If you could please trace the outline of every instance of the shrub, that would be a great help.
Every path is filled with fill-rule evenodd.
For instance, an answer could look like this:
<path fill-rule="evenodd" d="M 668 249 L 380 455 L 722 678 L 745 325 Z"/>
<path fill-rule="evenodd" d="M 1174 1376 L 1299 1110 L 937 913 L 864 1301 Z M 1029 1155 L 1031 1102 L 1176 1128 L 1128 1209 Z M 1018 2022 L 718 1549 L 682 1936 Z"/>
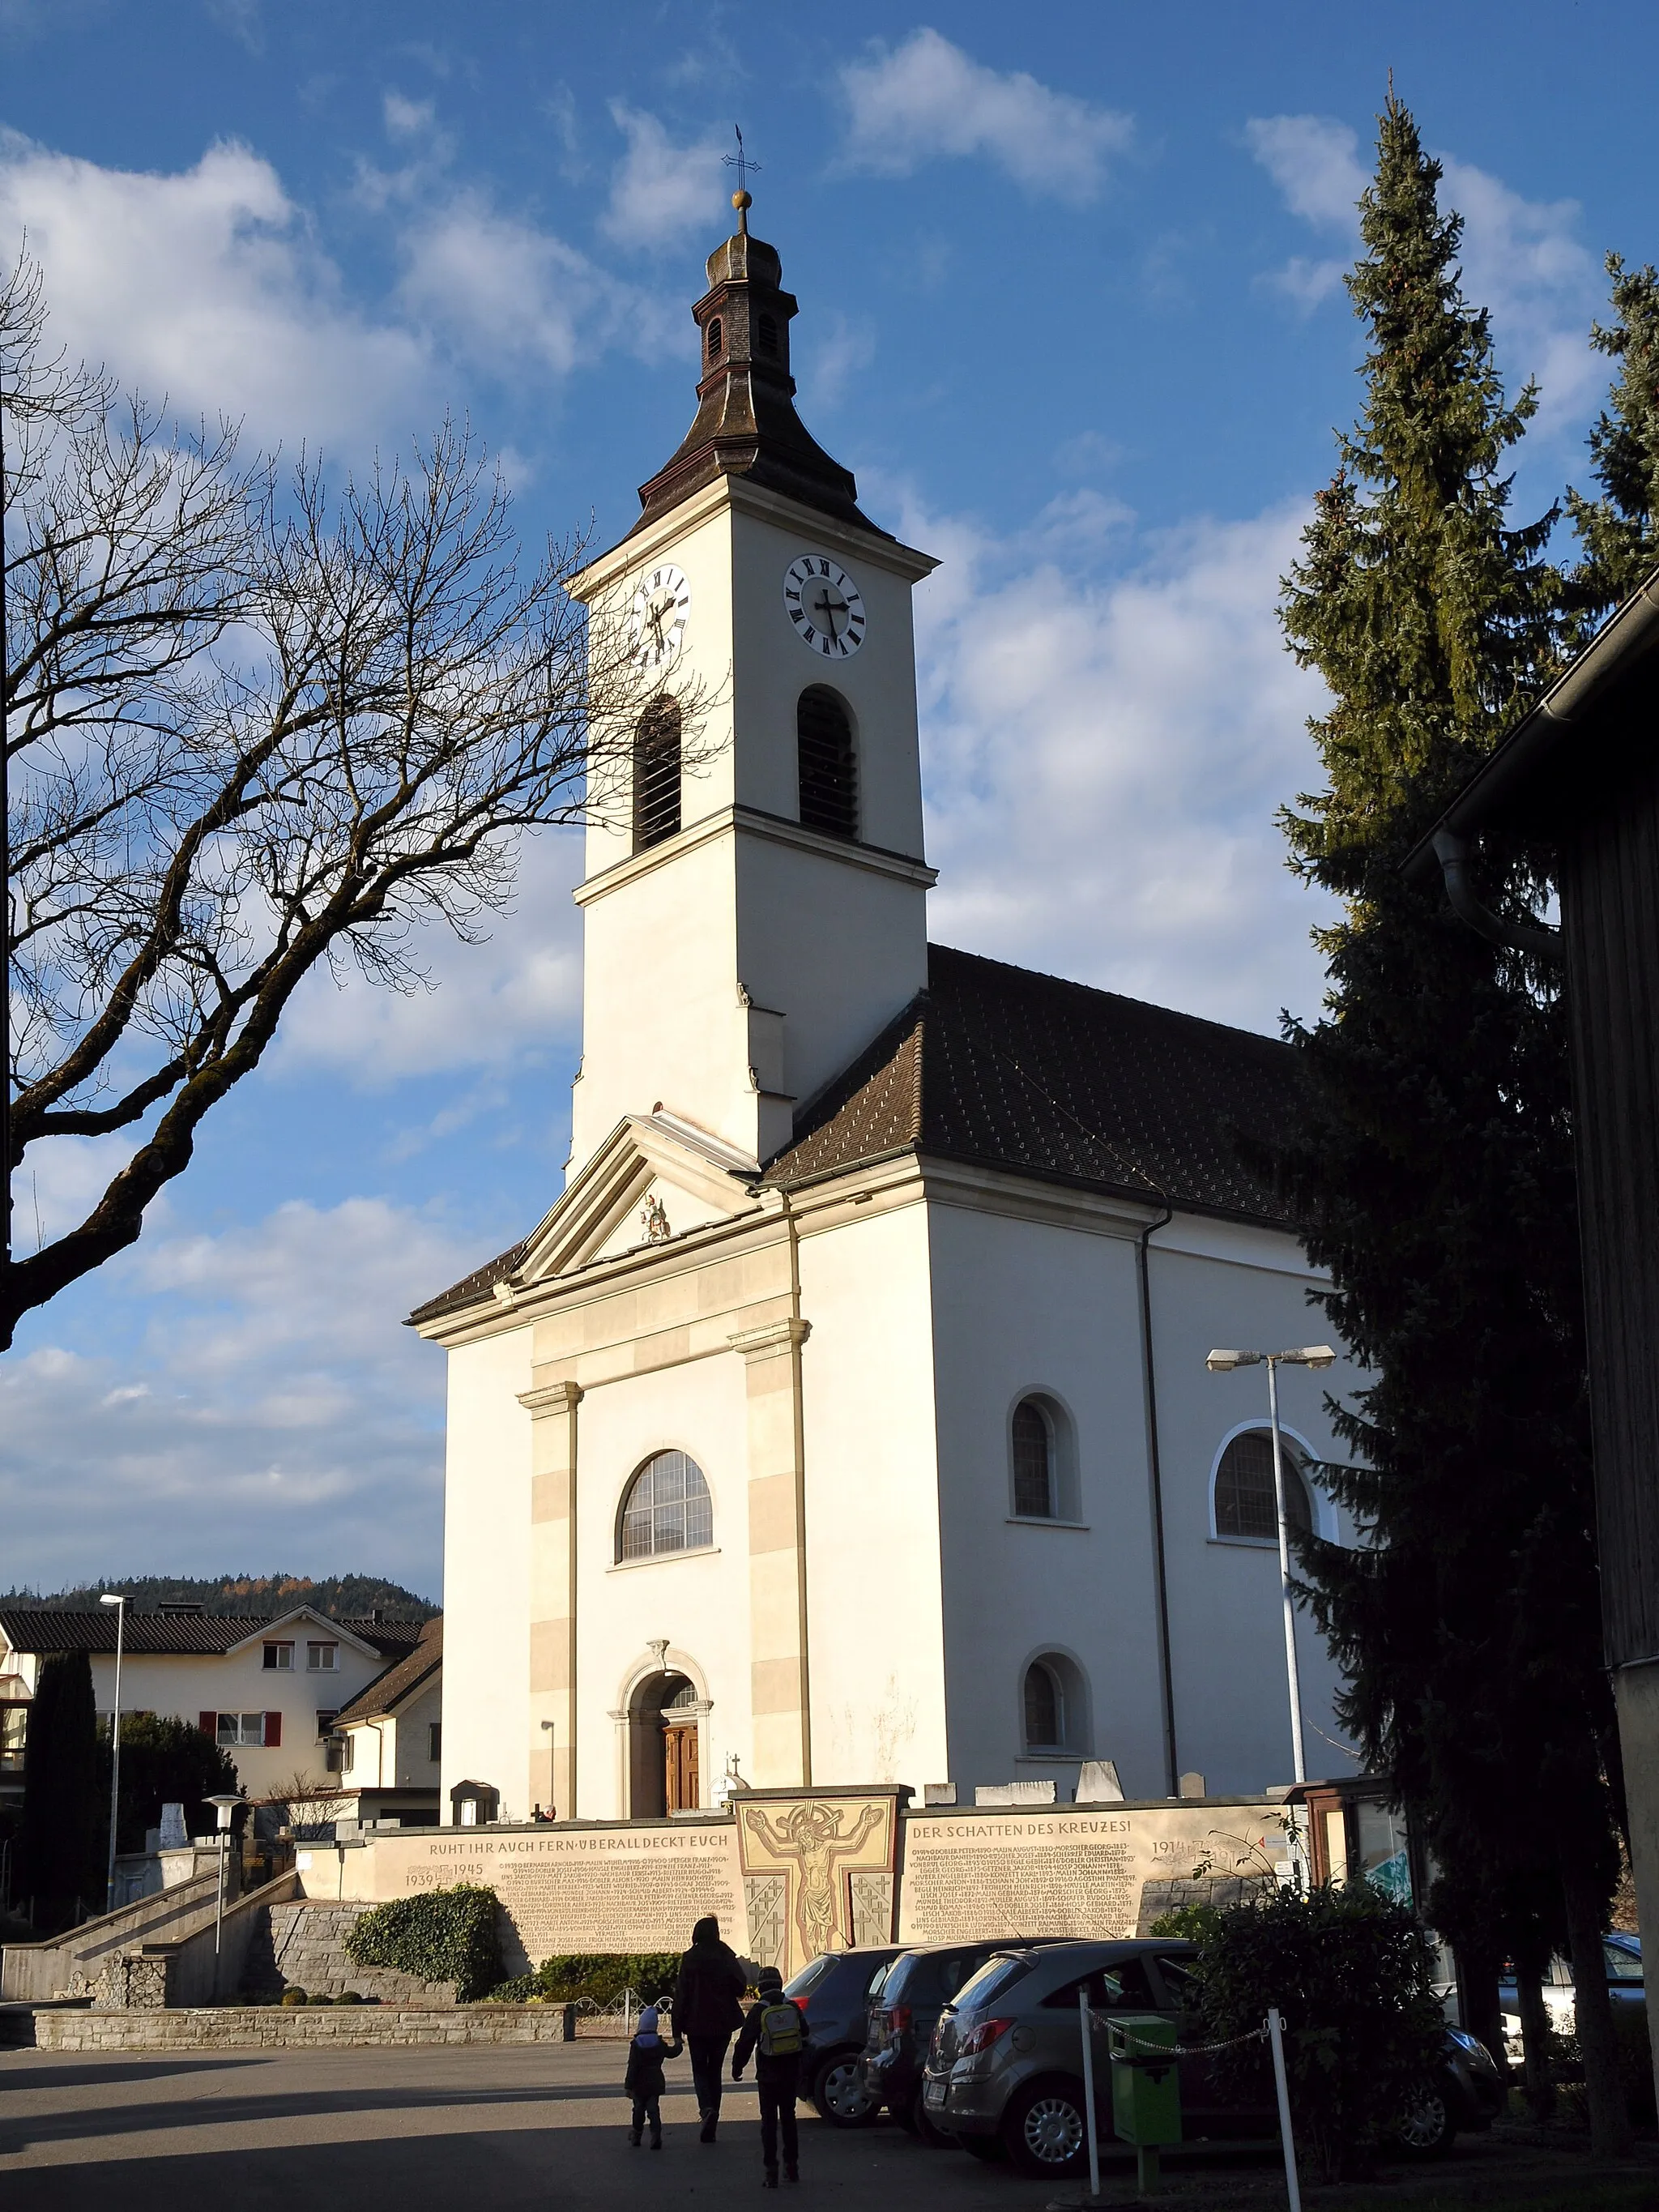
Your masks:
<path fill-rule="evenodd" d="M 507 1978 L 492 1990 L 485 2002 L 516 2004 L 544 2001 L 544 1985 L 538 1974 L 532 1972 Z"/>
<path fill-rule="evenodd" d="M 1220 1919 L 1219 1908 L 1206 1903 L 1188 1903 L 1170 1908 L 1150 1922 L 1147 1933 L 1152 1936 L 1201 1942 L 1213 1931 Z"/>
<path fill-rule="evenodd" d="M 1611 2008 L 1614 2033 L 1618 2075 L 1630 2123 L 1636 2128 L 1652 2129 L 1656 2120 L 1655 2087 L 1650 2045 L 1648 2014 L 1644 2003 L 1615 2001 Z M 1588 2124 L 1588 2097 L 1584 2086 L 1582 2052 L 1576 2033 L 1569 2032 L 1555 2036 L 1553 2053 L 1553 2070 L 1561 2087 L 1560 2105 L 1567 2115 L 1579 2124 Z"/>
<path fill-rule="evenodd" d="M 434 1890 L 378 1905 L 360 1916 L 346 1933 L 345 1948 L 349 1957 L 359 1966 L 393 1969 L 426 1980 L 453 1983 L 458 2001 L 469 2002 L 483 1996 L 501 1980 L 494 1891 L 485 1887 L 462 1885 L 448 1889 Z"/>
<path fill-rule="evenodd" d="M 337 1994 L 332 2002 L 337 2006 L 358 2006 L 363 2002 L 361 1994 L 354 1990 L 347 1989 Z"/>
<path fill-rule="evenodd" d="M 282 2006 L 287 2008 L 303 2007 L 308 2001 L 307 1990 L 297 1985 L 290 1985 L 283 1990 L 279 2002 Z"/>
<path fill-rule="evenodd" d="M 680 1962 L 679 1953 L 636 1954 L 562 1954 L 547 1958 L 538 1970 L 539 1993 L 551 2002 L 564 2002 L 586 1998 L 604 2006 L 631 1988 L 642 2003 L 654 2003 L 672 1995 Z"/>
<path fill-rule="evenodd" d="M 1201 1942 L 1198 1964 L 1206 2026 L 1217 2038 L 1237 2038 L 1261 2027 L 1271 2004 L 1282 2014 L 1292 2121 L 1328 2181 L 1341 2179 L 1387 2135 L 1413 2093 L 1435 2069 L 1444 2037 L 1444 2016 L 1431 1989 L 1431 1959 L 1424 1935 L 1410 1911 L 1362 1883 L 1338 1889 L 1324 1886 L 1306 1895 L 1280 1889 L 1251 1903 L 1222 1910 Z M 1217 2064 L 1238 2078 L 1242 2073 L 1272 2096 L 1265 2043 L 1218 2055 Z"/>
<path fill-rule="evenodd" d="M 329 2007 L 334 2002 L 326 1992 L 319 1991 L 310 1995 L 307 2000 L 308 2005 L 312 2007 Z"/>

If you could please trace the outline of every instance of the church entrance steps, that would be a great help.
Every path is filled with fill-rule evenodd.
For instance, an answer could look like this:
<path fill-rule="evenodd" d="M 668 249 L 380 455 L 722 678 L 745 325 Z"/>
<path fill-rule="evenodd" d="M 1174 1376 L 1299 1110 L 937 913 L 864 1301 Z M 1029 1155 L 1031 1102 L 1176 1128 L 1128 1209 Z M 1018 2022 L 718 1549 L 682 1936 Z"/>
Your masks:
<path fill-rule="evenodd" d="M 240 1989 L 244 1996 L 273 2001 L 291 1987 L 331 1998 L 350 1990 L 386 2006 L 453 2008 L 453 1986 L 392 1970 L 362 1968 L 350 1960 L 345 1948 L 348 1932 L 369 1905 L 362 1902 L 305 1901 L 273 1905 L 252 1942 Z"/>

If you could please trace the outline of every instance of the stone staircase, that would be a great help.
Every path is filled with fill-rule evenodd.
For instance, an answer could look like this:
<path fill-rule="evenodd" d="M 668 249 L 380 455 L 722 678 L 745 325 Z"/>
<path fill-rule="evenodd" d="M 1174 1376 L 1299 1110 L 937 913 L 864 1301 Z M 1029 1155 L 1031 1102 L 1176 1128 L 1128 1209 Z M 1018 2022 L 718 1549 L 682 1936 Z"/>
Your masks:
<path fill-rule="evenodd" d="M 346 1932 L 369 1906 L 362 1903 L 299 1902 L 271 1905 L 252 1938 L 242 1983 L 242 1995 L 252 1999 L 276 2000 L 285 1989 L 299 1987 L 311 1996 L 335 1996 L 349 1990 L 395 2006 L 453 2007 L 454 1986 L 390 1970 L 359 1968 L 346 1954 Z"/>

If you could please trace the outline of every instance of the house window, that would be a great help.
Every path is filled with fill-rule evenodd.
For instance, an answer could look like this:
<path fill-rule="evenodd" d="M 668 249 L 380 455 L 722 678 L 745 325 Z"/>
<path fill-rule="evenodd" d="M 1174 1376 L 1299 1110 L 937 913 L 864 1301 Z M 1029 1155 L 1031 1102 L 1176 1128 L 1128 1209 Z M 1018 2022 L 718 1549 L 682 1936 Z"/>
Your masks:
<path fill-rule="evenodd" d="M 722 329 L 721 319 L 717 317 L 710 319 L 707 331 L 707 356 L 712 361 L 719 357 L 722 344 Z"/>
<path fill-rule="evenodd" d="M 221 1712 L 216 1715 L 216 1738 L 221 1747 L 280 1747 L 282 1716 L 278 1711 L 233 1713 Z"/>
<path fill-rule="evenodd" d="M 265 1644 L 263 1648 L 263 1667 L 267 1671 L 288 1671 L 293 1668 L 295 1647 L 293 1642 L 273 1642 Z"/>
<path fill-rule="evenodd" d="M 1278 1530 L 1271 1431 L 1252 1429 L 1231 1437 L 1222 1454 L 1214 1476 L 1214 1528 L 1218 1539 L 1276 1543 Z M 1300 1454 L 1287 1438 L 1282 1447 L 1287 1524 L 1292 1531 L 1309 1532 L 1313 1528 L 1313 1514 Z"/>
<path fill-rule="evenodd" d="M 1037 1401 L 1027 1397 L 1015 1407 L 1012 1422 L 1013 1479 L 1013 1510 L 1019 1517 L 1053 1518 L 1056 1514 L 1054 1439 L 1048 1417 Z"/>
<path fill-rule="evenodd" d="M 337 1710 L 319 1708 L 316 1711 L 316 1734 L 318 1742 L 325 1741 L 332 1732 L 337 1716 Z"/>
<path fill-rule="evenodd" d="M 337 1672 L 338 1660 L 338 1644 L 332 1642 L 311 1642 L 307 1644 L 307 1671 Z"/>
<path fill-rule="evenodd" d="M 712 1503 L 705 1479 L 696 1463 L 684 1453 L 673 1449 L 656 1455 L 637 1471 L 624 1492 L 618 1523 L 617 1557 L 618 1561 L 659 1556 L 706 1546 L 712 1542 Z"/>
<path fill-rule="evenodd" d="M 678 835 L 681 826 L 681 714 L 673 700 L 664 697 L 653 701 L 644 711 L 636 730 L 633 755 L 633 847 L 637 854 Z"/>
<path fill-rule="evenodd" d="M 1087 1695 L 1083 1676 L 1073 1661 L 1061 1652 L 1049 1651 L 1039 1655 L 1027 1663 L 1022 1684 L 1022 1729 L 1024 1753 L 1037 1756 L 1060 1754 L 1074 1757 L 1085 1750 Z"/>
<path fill-rule="evenodd" d="M 441 1723 L 428 1723 L 428 1758 L 429 1762 L 435 1765 L 441 1761 Z"/>
<path fill-rule="evenodd" d="M 0 1707 L 0 1771 L 21 1772 L 27 1738 L 28 1706 L 25 1704 L 10 1704 Z"/>
<path fill-rule="evenodd" d="M 799 817 L 803 826 L 851 842 L 858 836 L 856 769 L 851 723 L 846 705 L 836 693 L 826 686 L 812 685 L 800 695 L 797 709 L 799 795 Z"/>

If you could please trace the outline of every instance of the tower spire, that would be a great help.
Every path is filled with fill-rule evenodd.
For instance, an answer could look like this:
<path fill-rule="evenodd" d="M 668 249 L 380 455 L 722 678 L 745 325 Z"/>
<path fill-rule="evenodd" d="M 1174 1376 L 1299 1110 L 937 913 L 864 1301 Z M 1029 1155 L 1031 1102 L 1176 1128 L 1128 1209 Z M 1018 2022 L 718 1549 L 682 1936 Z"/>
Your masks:
<path fill-rule="evenodd" d="M 737 476 L 865 531 L 886 538 L 858 508 L 855 478 L 811 437 L 794 409 L 796 386 L 790 371 L 790 324 L 799 310 L 795 298 L 781 288 L 781 263 L 775 248 L 750 234 L 746 217 L 753 199 L 744 182 L 732 196 L 738 230 L 707 259 L 708 289 L 691 310 L 700 334 L 702 366 L 696 415 L 684 440 L 664 467 L 640 488 L 643 526 L 721 476 Z M 726 157 L 743 178 L 760 166 L 747 156 L 738 132 L 738 155 Z"/>

